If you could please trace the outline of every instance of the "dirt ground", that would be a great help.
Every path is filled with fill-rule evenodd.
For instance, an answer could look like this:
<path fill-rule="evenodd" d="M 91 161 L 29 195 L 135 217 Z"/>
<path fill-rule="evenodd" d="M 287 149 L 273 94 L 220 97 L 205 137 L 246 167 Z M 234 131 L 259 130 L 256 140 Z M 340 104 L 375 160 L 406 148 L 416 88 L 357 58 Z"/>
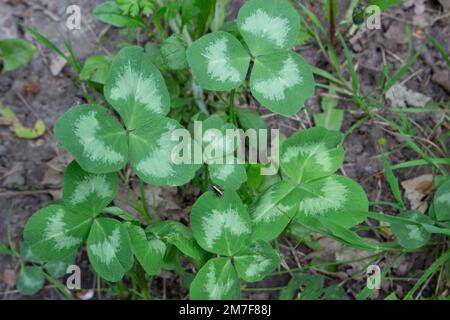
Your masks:
<path fill-rule="evenodd" d="M 38 51 L 31 63 L 15 72 L 0 73 L 0 101 L 13 109 L 24 124 L 32 127 L 38 118 L 45 123 L 48 132 L 42 137 L 35 140 L 18 139 L 9 127 L 0 125 L 0 241 L 7 244 L 9 228 L 13 241 L 17 244 L 21 243 L 24 223 L 30 215 L 51 200 L 60 198 L 62 172 L 69 158 L 56 143 L 52 133 L 53 126 L 57 118 L 72 106 L 83 102 L 80 88 L 73 79 L 73 71 L 68 65 L 61 68 L 61 63 L 55 54 L 38 43 Z M 437 38 L 450 53 L 450 24 L 449 11 L 444 11 L 437 1 L 425 1 L 426 10 L 418 14 L 413 1 L 406 2 L 382 14 L 382 30 L 368 30 L 351 38 L 350 45 L 360 77 L 362 92 L 376 92 L 376 84 L 382 62 L 387 61 L 398 69 L 404 63 L 409 51 L 426 44 L 426 48 L 421 56 L 402 79 L 408 89 L 424 94 L 435 102 L 449 101 L 449 94 L 444 85 L 432 78 L 438 71 L 445 68 L 445 64 L 436 49 L 431 46 L 423 35 L 413 35 L 413 47 L 409 48 L 405 31 L 405 20 L 424 25 L 423 30 Z M 116 28 L 109 27 L 93 18 L 89 12 L 102 0 L 0 0 L 0 38 L 18 37 L 33 41 L 31 35 L 24 30 L 23 25 L 30 25 L 63 48 L 65 38 L 70 37 L 81 61 L 96 53 L 105 54 L 114 53 L 122 36 Z M 399 147 L 403 142 L 399 136 L 391 135 L 381 124 L 371 120 L 348 135 L 345 142 L 346 158 L 342 173 L 361 183 L 371 201 L 392 200 L 387 182 L 378 174 L 382 168 L 378 140 L 383 137 L 387 139 L 386 150 L 392 151 L 389 161 L 398 163 L 417 158 L 416 154 L 408 148 Z M 271 126 L 279 128 L 288 136 L 300 128 L 311 126 L 312 114 L 320 110 L 321 90 L 317 90 L 317 95 L 309 100 L 304 111 L 300 112 L 296 120 L 269 116 L 265 119 Z M 185 222 L 188 211 L 184 203 L 179 203 L 174 188 L 149 188 L 149 192 L 159 207 Z M 423 252 L 418 254 L 409 254 L 393 269 L 394 275 L 416 277 L 434 260 L 434 252 Z M 12 285 L 11 270 L 18 270 L 19 265 L 14 259 L 0 254 L 0 299 L 22 299 Z M 177 277 L 168 272 L 154 282 L 153 289 L 155 296 L 171 298 L 183 298 L 186 294 Z M 66 8 L 75 2 L 82 7 L 82 30 L 68 31 L 65 25 Z M 286 240 L 283 251 L 288 262 L 295 264 L 308 258 L 309 250 Z M 350 101 L 340 101 L 339 107 L 345 110 L 343 131 L 347 130 L 363 116 L 360 110 Z M 432 128 L 442 115 L 429 113 L 408 114 L 408 119 L 413 127 Z M 298 50 L 311 64 L 320 67 L 327 65 L 315 44 L 307 43 Z M 432 172 L 428 166 L 396 171 L 399 182 Z M 254 286 L 271 287 L 286 285 L 288 276 L 270 278 Z M 61 295 L 49 286 L 32 299 L 62 299 Z M 348 299 L 364 285 L 364 280 L 352 280 L 345 286 Z M 404 293 L 411 285 L 406 281 L 388 285 L 383 289 Z M 247 297 L 261 299 L 276 298 L 278 293 L 254 292 Z M 229 8 L 230 16 L 234 16 L 241 1 L 232 1 Z M 92 287 L 91 278 L 83 283 L 85 288 Z M 331 275 L 328 281 L 335 282 L 340 278 Z M 333 247 L 334 243 L 324 241 L 324 246 Z M 446 13 L 448 18 L 437 19 Z M 426 290 L 433 291 L 433 283 Z M 79 256 L 77 261 L 83 261 L 83 256 Z M 266 110 L 260 109 L 262 114 L 267 114 Z M 389 263 L 389 258 L 380 263 Z M 104 35 L 99 42 L 99 35 Z"/>

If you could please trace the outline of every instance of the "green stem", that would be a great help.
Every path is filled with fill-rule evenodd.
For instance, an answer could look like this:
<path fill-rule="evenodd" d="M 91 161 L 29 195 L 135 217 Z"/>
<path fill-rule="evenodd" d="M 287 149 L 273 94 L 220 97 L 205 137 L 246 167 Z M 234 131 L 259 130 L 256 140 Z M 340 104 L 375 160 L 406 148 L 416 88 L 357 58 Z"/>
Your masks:
<path fill-rule="evenodd" d="M 151 219 L 149 210 L 145 195 L 144 186 L 144 182 L 140 179 L 139 178 L 139 183 L 141 199 L 143 208 L 144 217 L 147 224 L 148 225 L 152 224 L 151 223 Z"/>
<path fill-rule="evenodd" d="M 334 43 L 335 29 L 335 11 L 334 13 L 335 5 L 335 0 L 329 0 L 328 4 L 329 6 L 329 37 L 331 45 L 335 44 Z"/>
<path fill-rule="evenodd" d="M 235 89 L 233 89 L 230 94 L 229 107 L 229 117 L 231 122 L 237 127 L 237 119 L 235 111 L 234 102 L 235 93 Z"/>
<path fill-rule="evenodd" d="M 134 282 L 139 288 L 143 296 L 144 300 L 151 300 L 152 298 L 149 288 L 149 283 L 146 278 L 145 273 L 145 272 L 141 266 L 137 263 L 135 263 L 134 268 L 128 273 L 130 273 L 130 277 L 134 280 Z"/>
<path fill-rule="evenodd" d="M 201 187 L 202 191 L 205 192 L 208 190 L 209 180 L 209 172 L 208 167 L 206 164 L 205 166 L 204 179 L 203 179 Z"/>

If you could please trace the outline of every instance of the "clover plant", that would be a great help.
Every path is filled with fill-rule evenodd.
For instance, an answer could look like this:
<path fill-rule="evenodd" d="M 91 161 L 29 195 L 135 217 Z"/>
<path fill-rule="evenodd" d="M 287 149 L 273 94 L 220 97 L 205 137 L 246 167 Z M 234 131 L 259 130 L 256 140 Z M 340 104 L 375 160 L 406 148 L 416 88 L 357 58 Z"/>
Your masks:
<path fill-rule="evenodd" d="M 240 122 L 228 122 L 219 114 L 197 119 L 205 131 L 213 128 L 213 133 L 188 138 L 188 147 L 200 148 L 203 156 L 199 161 L 192 161 L 191 151 L 182 154 L 191 160 L 177 163 L 173 157 L 179 142 L 173 135 L 184 126 L 169 116 L 173 100 L 163 76 L 155 63 L 163 70 L 180 70 L 186 67 L 183 59 L 185 54 L 195 82 L 203 89 L 217 91 L 247 90 L 246 80 L 249 76 L 249 90 L 260 104 L 281 115 L 294 115 L 314 92 L 315 85 L 310 66 L 293 50 L 299 34 L 300 19 L 296 11 L 287 1 L 250 0 L 240 9 L 236 22 L 240 37 L 221 31 L 210 33 L 191 43 L 187 49 L 177 36 L 169 37 L 159 52 L 166 57 L 157 57 L 151 47 L 126 46 L 113 58 L 92 57 L 86 63 L 80 76 L 103 86 L 105 105 L 90 104 L 74 106 L 59 118 L 54 127 L 55 138 L 75 159 L 65 170 L 62 199 L 51 203 L 31 216 L 24 229 L 25 243 L 38 259 L 47 263 L 61 262 L 72 258 L 80 248 L 85 246 L 91 267 L 102 279 L 112 282 L 120 281 L 126 276 L 140 280 L 159 275 L 163 269 L 173 270 L 182 276 L 192 299 L 240 299 L 241 283 L 261 281 L 280 265 L 282 257 L 272 243 L 290 224 L 296 222 L 334 234 L 357 237 L 348 229 L 363 221 L 368 213 L 368 200 L 361 186 L 349 178 L 335 173 L 344 162 L 343 134 L 320 127 L 301 130 L 283 142 L 281 149 L 278 174 L 262 183 L 251 182 L 256 165 L 236 162 L 238 143 L 223 135 L 229 129 L 253 127 L 267 128 L 254 111 L 242 108 L 237 110 Z M 174 220 L 159 221 L 156 215 L 150 218 L 144 192 L 142 198 L 145 222 L 113 204 L 117 197 L 119 183 L 127 185 L 130 168 L 144 187 L 144 183 L 159 186 L 182 186 L 194 179 L 204 179 L 207 187 L 191 208 L 187 225 Z M 93 13 L 106 19 L 108 11 L 117 12 L 117 6 L 110 1 L 95 9 Z M 438 193 L 435 207 L 437 216 L 446 215 Z M 253 197 L 246 197 L 248 186 L 263 185 Z M 24 268 L 22 277 L 37 273 L 36 269 Z M 215 160 L 227 155 L 234 161 L 225 163 Z M 135 11 L 147 2 L 139 2 L 139 6 L 121 8 Z M 186 271 L 186 263 L 191 263 L 194 273 Z M 145 283 L 142 290 L 149 290 Z M 362 245 L 370 246 L 359 239 Z"/>

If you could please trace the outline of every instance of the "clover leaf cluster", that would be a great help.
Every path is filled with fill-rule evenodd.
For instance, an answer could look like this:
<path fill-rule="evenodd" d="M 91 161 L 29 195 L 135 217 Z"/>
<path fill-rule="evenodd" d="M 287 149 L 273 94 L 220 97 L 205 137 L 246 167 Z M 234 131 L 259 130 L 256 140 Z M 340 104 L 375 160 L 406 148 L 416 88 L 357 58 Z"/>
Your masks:
<path fill-rule="evenodd" d="M 235 22 L 243 41 L 231 34 L 223 31 L 219 31 L 208 34 L 194 42 L 187 50 L 187 59 L 194 77 L 200 86 L 206 89 L 218 91 L 228 91 L 238 88 L 245 80 L 249 71 L 250 61 L 252 65 L 250 73 L 250 89 L 256 100 L 273 112 L 288 116 L 298 112 L 306 100 L 314 94 L 315 84 L 311 68 L 301 56 L 292 50 L 298 38 L 300 29 L 300 16 L 288 1 L 258 0 L 252 0 L 245 3 L 241 8 Z"/>

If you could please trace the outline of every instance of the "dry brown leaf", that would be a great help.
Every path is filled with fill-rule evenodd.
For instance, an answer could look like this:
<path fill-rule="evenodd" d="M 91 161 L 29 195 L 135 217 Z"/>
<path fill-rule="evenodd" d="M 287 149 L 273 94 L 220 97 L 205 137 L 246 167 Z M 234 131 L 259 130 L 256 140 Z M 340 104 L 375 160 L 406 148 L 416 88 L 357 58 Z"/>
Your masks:
<path fill-rule="evenodd" d="M 423 213 L 427 210 L 428 204 L 426 200 L 427 196 L 432 192 L 433 188 L 433 178 L 431 174 L 426 174 L 414 178 L 403 181 L 401 184 L 405 191 L 404 196 L 409 202 L 412 210 L 417 210 Z"/>
<path fill-rule="evenodd" d="M 10 288 L 15 286 L 16 284 L 16 274 L 14 270 L 10 269 L 5 269 L 7 270 L 4 270 L 2 278 L 3 282 Z"/>

